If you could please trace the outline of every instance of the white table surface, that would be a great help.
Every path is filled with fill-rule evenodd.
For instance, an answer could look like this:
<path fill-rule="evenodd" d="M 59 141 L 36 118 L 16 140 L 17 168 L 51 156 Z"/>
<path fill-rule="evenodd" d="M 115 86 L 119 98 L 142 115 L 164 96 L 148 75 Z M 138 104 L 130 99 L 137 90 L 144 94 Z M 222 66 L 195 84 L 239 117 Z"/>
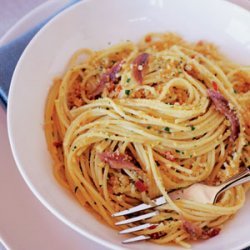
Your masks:
<path fill-rule="evenodd" d="M 0 225 L 4 224 L 9 224 L 8 228 L 1 228 L 0 237 L 0 250 L 6 249 L 1 243 L 1 237 L 4 238 L 7 234 L 10 241 L 15 240 L 11 249 L 18 250 L 34 249 L 38 250 L 43 249 L 49 250 L 79 249 L 104 250 L 107 249 L 83 237 L 65 225 L 56 218 L 35 198 L 24 182 L 17 170 L 13 159 L 11 153 L 8 143 L 6 120 L 6 113 L 0 105 L 0 170 L 7 167 L 9 171 L 1 171 L 1 178 L 0 189 L 5 191 L 0 192 Z M 43 0 L 0 0 L 0 37 L 23 16 L 31 10 L 45 1 Z M 250 0 L 229 0 L 249 10 L 250 10 Z M 13 188 L 8 186 L 8 180 L 10 171 L 12 174 L 12 181 L 18 184 Z M 15 212 L 21 207 L 26 212 L 21 216 Z M 8 223 L 9 216 L 4 216 L 5 213 L 12 214 L 13 219 Z M 69 235 L 70 239 L 62 239 L 61 236 Z M 11 235 L 10 231 L 13 232 L 13 238 L 11 240 Z M 24 201 L 29 200 L 28 204 Z M 37 238 L 36 235 L 42 235 Z M 35 236 L 36 240 L 32 240 Z M 21 232 L 20 234 L 16 232 Z M 61 244 L 57 242 L 62 242 Z"/>

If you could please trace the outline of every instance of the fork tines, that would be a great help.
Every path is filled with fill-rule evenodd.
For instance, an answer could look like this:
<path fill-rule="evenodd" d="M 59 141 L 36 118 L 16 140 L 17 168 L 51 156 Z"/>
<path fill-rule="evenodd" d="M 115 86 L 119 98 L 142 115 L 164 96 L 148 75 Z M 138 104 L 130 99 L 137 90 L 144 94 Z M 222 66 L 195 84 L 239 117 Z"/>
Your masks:
<path fill-rule="evenodd" d="M 131 243 L 144 240 L 150 239 L 151 237 L 147 235 L 141 235 L 139 236 L 138 236 L 124 240 L 123 242 L 122 240 L 122 243 L 127 244 L 127 243 Z"/>
<path fill-rule="evenodd" d="M 160 197 L 152 201 L 152 204 L 146 204 L 144 203 L 139 205 L 126 210 L 124 210 L 120 212 L 118 212 L 112 215 L 112 217 L 115 217 L 129 215 L 129 214 L 141 211 L 159 206 L 165 204 L 166 202 L 165 198 L 163 196 L 161 197 Z"/>
<path fill-rule="evenodd" d="M 116 213 L 112 215 L 113 217 L 124 216 L 134 213 L 142 211 L 162 205 L 166 203 L 166 201 L 164 197 L 160 197 L 152 201 L 152 204 L 146 204 L 144 203 L 126 210 Z M 154 212 L 149 212 L 145 214 L 137 216 L 117 222 L 116 221 L 115 225 L 123 225 L 148 219 L 153 217 L 159 214 L 159 212 L 157 211 L 152 211 Z M 118 233 L 123 234 L 132 233 L 138 231 L 150 228 L 151 227 L 156 226 L 159 224 L 146 223 L 141 225 L 135 226 L 121 231 Z M 141 235 L 135 237 L 124 240 L 122 243 L 130 243 L 149 239 L 152 238 L 148 235 Z"/>
<path fill-rule="evenodd" d="M 130 219 L 123 220 L 115 223 L 115 225 L 123 225 L 139 221 L 147 219 L 157 215 L 158 214 L 160 213 L 157 211 L 153 211 L 155 212 L 152 212 L 142 215 L 130 218 Z"/>
<path fill-rule="evenodd" d="M 130 228 L 120 231 L 119 234 L 125 234 L 134 232 L 150 228 L 151 227 L 158 226 L 158 224 L 155 224 L 148 223 L 144 224 Z"/>

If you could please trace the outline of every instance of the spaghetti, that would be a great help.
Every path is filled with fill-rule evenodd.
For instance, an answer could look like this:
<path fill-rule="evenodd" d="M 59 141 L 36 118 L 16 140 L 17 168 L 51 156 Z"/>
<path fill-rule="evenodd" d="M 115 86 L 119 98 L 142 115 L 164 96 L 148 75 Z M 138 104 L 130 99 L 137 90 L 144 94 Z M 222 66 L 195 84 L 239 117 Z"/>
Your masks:
<path fill-rule="evenodd" d="M 82 205 L 90 208 L 112 227 L 117 219 L 110 216 L 115 212 L 123 210 L 163 195 L 168 202 L 156 217 L 144 221 L 154 223 L 155 226 L 135 233 L 150 236 L 152 241 L 161 244 L 172 242 L 188 247 L 188 240 L 207 239 L 218 234 L 223 224 L 243 206 L 249 184 L 241 185 L 226 191 L 215 204 L 203 204 L 186 200 L 171 200 L 168 191 L 188 186 L 201 181 L 207 184 L 216 185 L 226 180 L 249 165 L 250 139 L 250 67 L 245 67 L 232 63 L 220 54 L 214 45 L 205 42 L 189 43 L 173 33 L 149 33 L 137 45 L 129 41 L 100 51 L 85 49 L 77 51 L 70 60 L 67 70 L 63 77 L 55 80 L 48 96 L 45 113 L 45 130 L 48 147 L 54 162 L 54 173 L 56 178 L 65 188 L 69 189 Z M 127 226 L 115 227 L 121 230 Z"/>

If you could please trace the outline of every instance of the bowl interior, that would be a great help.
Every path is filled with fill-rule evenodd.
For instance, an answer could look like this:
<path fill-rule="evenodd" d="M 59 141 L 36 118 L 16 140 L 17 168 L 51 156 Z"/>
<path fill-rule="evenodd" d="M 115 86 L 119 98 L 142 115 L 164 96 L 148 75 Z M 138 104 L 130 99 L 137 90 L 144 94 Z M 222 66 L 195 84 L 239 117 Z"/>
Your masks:
<path fill-rule="evenodd" d="M 213 42 L 231 59 L 242 64 L 250 64 L 250 16 L 248 12 L 227 2 L 210 0 L 192 0 L 186 1 L 178 0 L 174 1 L 168 0 L 136 0 L 132 1 L 120 0 L 85 0 L 60 14 L 50 22 L 36 35 L 23 54 L 18 64 L 13 77 L 9 96 L 8 117 L 8 128 L 11 145 L 15 160 L 22 175 L 31 189 L 41 202 L 52 212 L 63 221 L 82 234 L 111 248 L 116 249 L 125 248 L 120 243 L 123 237 L 118 235 L 117 232 L 107 227 L 79 205 L 71 195 L 58 185 L 52 173 L 51 160 L 47 148 L 43 128 L 44 107 L 47 94 L 54 77 L 63 73 L 68 60 L 75 50 L 82 48 L 100 49 L 119 42 L 129 40 L 136 41 L 148 32 L 166 32 L 171 31 L 179 34 L 189 41 L 204 39 Z M 250 194 L 243 209 L 230 221 L 226 225 L 220 235 L 205 242 L 198 242 L 194 244 L 193 249 L 239 249 L 250 244 L 248 233 L 250 229 L 250 214 L 246 211 L 250 204 Z M 149 249 L 165 249 L 165 246 L 158 246 L 145 242 L 128 246 L 131 249 L 141 249 L 145 247 Z"/>

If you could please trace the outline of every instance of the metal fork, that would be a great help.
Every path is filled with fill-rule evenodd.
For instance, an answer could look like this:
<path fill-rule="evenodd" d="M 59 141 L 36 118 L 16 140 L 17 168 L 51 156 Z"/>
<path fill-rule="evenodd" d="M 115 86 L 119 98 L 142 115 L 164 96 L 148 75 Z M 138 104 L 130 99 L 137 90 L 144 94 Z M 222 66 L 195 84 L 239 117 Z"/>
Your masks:
<path fill-rule="evenodd" d="M 243 171 L 237 174 L 225 182 L 220 185 L 216 186 L 209 186 L 201 183 L 197 183 L 190 186 L 184 189 L 180 189 L 169 193 L 168 194 L 172 200 L 183 199 L 189 200 L 205 204 L 211 204 L 215 203 L 221 193 L 233 187 L 250 181 L 250 166 Z M 121 211 L 116 213 L 112 215 L 113 217 L 124 216 L 137 212 L 158 207 L 167 203 L 167 202 L 163 196 L 153 200 L 151 204 L 146 204 L 144 203 L 126 210 Z M 151 218 L 159 214 L 159 211 L 155 210 L 155 211 L 144 214 L 120 221 L 114 224 L 116 225 L 123 225 L 144 220 Z M 138 226 L 132 227 L 121 231 L 118 233 L 123 234 L 132 233 L 138 231 L 151 228 L 150 227 L 158 226 L 156 225 L 158 224 L 146 223 Z M 148 235 L 141 235 L 136 237 L 135 237 L 124 240 L 122 243 L 130 243 L 138 241 L 150 239 L 151 237 Z"/>

